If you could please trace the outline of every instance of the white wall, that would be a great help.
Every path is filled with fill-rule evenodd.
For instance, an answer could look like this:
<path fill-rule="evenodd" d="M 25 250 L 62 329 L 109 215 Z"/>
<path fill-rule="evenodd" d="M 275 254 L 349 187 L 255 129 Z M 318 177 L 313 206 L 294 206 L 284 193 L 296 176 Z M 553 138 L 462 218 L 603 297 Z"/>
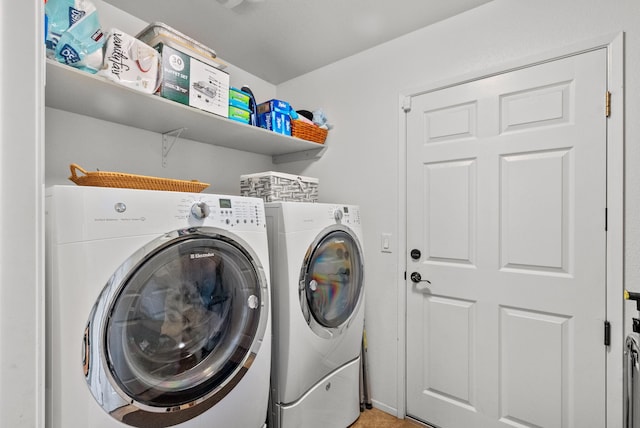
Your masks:
<path fill-rule="evenodd" d="M 640 290 L 640 198 L 635 197 L 640 187 L 640 148 L 635 142 L 640 139 L 640 121 L 633 120 L 640 115 L 640 99 L 636 95 L 640 89 L 640 4 L 635 0 L 579 0 L 553 1 L 496 0 L 481 7 L 279 85 L 278 97 L 288 100 L 297 108 L 323 107 L 335 127 L 328 136 L 329 151 L 317 162 L 299 162 L 282 166 L 289 171 L 320 177 L 320 199 L 352 202 L 363 206 L 367 298 L 366 311 L 372 390 L 375 405 L 387 410 L 403 409 L 403 403 L 397 393 L 398 368 L 397 343 L 398 319 L 404 315 L 398 312 L 397 287 L 403 287 L 403 267 L 397 265 L 397 254 L 383 254 L 379 250 L 381 232 L 394 233 L 394 246 L 396 250 L 401 222 L 397 208 L 399 181 L 399 95 L 455 76 L 482 75 L 484 71 L 528 57 L 614 33 L 625 32 L 626 104 L 625 217 L 626 287 L 633 290 Z"/>
<path fill-rule="evenodd" d="M 43 273 L 44 269 L 43 210 L 42 116 L 43 76 L 42 61 L 44 37 L 41 24 L 42 2 L 0 2 L 0 48 L 3 58 L 0 68 L 0 426 L 22 428 L 43 426 L 44 404 L 44 355 L 40 350 L 44 348 L 43 328 L 44 304 Z"/>
<path fill-rule="evenodd" d="M 207 193 L 240 194 L 240 174 L 272 170 L 271 157 L 226 148 L 179 138 L 167 156 L 167 167 L 162 167 L 162 135 L 160 134 L 91 118 L 47 107 L 46 112 L 46 185 L 62 184 L 74 185 L 68 178 L 70 174 L 70 164 L 75 163 L 88 171 L 114 171 L 186 180 L 196 179 L 211 185 L 203 191 Z M 73 126 L 73 132 L 69 131 L 71 122 Z"/>

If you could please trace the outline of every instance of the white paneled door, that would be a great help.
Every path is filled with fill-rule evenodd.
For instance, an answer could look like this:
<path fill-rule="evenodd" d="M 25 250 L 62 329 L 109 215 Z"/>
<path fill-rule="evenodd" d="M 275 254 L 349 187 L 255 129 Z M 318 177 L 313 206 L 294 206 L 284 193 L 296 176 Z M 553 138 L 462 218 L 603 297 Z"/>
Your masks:
<path fill-rule="evenodd" d="M 407 287 L 407 414 L 442 428 L 542 427 L 547 428 L 605 427 L 605 350 L 604 346 L 606 225 L 606 130 L 607 50 L 598 49 L 415 96 L 407 117 Z"/>

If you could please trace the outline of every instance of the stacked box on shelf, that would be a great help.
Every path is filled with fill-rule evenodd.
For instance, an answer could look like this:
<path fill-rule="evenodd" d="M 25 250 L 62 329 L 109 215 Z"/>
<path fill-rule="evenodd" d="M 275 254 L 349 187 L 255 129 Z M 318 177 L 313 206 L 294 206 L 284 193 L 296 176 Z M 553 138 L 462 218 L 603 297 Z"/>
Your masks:
<path fill-rule="evenodd" d="M 281 100 L 272 99 L 257 106 L 258 120 L 258 125 L 263 128 L 285 135 L 291 135 L 290 104 Z"/>
<path fill-rule="evenodd" d="M 251 112 L 249 104 L 250 95 L 236 88 L 231 87 L 229 91 L 229 107 L 228 118 L 247 124 L 251 121 Z"/>
<path fill-rule="evenodd" d="M 251 120 L 251 112 L 247 109 L 242 108 L 231 105 L 229 105 L 228 115 L 229 119 L 231 119 L 245 124 L 249 124 Z"/>
<path fill-rule="evenodd" d="M 265 202 L 286 201 L 313 202 L 317 202 L 318 198 L 318 185 L 319 181 L 317 178 L 307 177 L 271 171 L 252 174 L 242 175 L 240 184 L 242 196 L 261 197 Z"/>
<path fill-rule="evenodd" d="M 249 110 L 250 95 L 242 90 L 232 87 L 229 90 L 229 105 L 231 105 Z"/>
<path fill-rule="evenodd" d="M 145 28 L 136 37 L 154 48 L 160 53 L 162 60 L 162 78 L 160 88 L 160 95 L 165 98 L 207 111 L 228 118 L 229 80 L 229 75 L 222 70 L 226 65 L 217 59 L 214 51 L 164 24 L 154 23 Z"/>

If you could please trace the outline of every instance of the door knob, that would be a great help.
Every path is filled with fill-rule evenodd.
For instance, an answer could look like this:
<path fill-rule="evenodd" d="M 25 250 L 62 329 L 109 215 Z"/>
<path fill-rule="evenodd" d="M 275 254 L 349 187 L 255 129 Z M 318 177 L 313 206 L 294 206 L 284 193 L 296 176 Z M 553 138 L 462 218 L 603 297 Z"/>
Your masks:
<path fill-rule="evenodd" d="M 411 281 L 415 283 L 424 282 L 430 284 L 432 283 L 428 280 L 423 280 L 420 273 L 418 272 L 412 272 L 410 275 L 410 277 Z"/>

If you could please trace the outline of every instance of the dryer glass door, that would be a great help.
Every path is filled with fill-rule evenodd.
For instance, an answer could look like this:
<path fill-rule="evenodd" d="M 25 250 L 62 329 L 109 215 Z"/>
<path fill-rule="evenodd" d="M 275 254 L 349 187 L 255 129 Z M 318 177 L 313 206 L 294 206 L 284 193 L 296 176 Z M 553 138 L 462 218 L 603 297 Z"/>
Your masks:
<path fill-rule="evenodd" d="M 321 333 L 318 328 L 327 330 L 338 329 L 348 321 L 358 305 L 363 291 L 363 266 L 360 246 L 351 234 L 344 230 L 334 230 L 323 236 L 311 249 L 307 256 L 301 279 L 301 302 L 303 310 L 308 322 L 317 333 Z"/>
<path fill-rule="evenodd" d="M 198 235 L 185 239 L 179 239 L 149 255 L 124 281 L 119 294 L 112 304 L 105 331 L 107 365 L 115 383 L 124 394 L 140 404 L 153 407 L 170 407 L 201 400 L 220 390 L 225 394 L 244 373 L 251 362 L 251 347 L 256 340 L 263 308 L 261 289 L 262 283 L 250 255 L 230 239 Z"/>

